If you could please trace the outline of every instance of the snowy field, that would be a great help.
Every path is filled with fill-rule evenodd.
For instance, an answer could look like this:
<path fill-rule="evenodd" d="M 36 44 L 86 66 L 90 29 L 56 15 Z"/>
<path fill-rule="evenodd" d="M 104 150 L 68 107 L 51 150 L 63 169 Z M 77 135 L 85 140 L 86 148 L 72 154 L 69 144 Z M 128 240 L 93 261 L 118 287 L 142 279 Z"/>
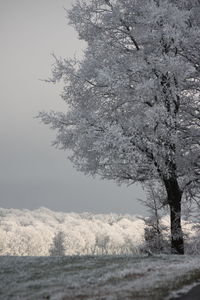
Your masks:
<path fill-rule="evenodd" d="M 200 257 L 179 256 L 157 256 L 153 257 L 137 256 L 90 256 L 44 257 L 2 257 L 0 259 L 0 299 L 27 299 L 53 299 L 57 300 L 61 299 L 65 300 L 80 299 L 140 299 L 156 300 L 163 299 L 169 295 L 169 291 L 177 289 L 198 279 L 200 275 Z"/>

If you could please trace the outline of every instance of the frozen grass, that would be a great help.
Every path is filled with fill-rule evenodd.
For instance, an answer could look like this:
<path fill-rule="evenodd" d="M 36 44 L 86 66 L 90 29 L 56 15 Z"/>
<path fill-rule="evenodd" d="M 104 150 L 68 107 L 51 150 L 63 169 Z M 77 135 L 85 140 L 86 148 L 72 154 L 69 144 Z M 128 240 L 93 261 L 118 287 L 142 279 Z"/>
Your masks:
<path fill-rule="evenodd" d="M 157 256 L 153 257 L 135 256 L 74 256 L 70 257 L 0 257 L 0 299 L 49 299 L 62 300 L 83 299 L 142 299 L 155 300 L 162 299 L 169 294 L 169 291 L 177 289 L 200 278 L 200 257 L 178 256 Z"/>

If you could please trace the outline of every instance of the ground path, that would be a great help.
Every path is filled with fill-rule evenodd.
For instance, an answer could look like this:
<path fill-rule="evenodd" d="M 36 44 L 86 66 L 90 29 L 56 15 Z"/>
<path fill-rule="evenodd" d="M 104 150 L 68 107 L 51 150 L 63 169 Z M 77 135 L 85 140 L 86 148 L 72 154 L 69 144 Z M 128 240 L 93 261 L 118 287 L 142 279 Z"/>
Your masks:
<path fill-rule="evenodd" d="M 194 287 L 190 290 L 186 294 L 181 296 L 177 298 L 172 298 L 169 300 L 200 300 L 200 284 L 198 284 L 198 285 Z"/>

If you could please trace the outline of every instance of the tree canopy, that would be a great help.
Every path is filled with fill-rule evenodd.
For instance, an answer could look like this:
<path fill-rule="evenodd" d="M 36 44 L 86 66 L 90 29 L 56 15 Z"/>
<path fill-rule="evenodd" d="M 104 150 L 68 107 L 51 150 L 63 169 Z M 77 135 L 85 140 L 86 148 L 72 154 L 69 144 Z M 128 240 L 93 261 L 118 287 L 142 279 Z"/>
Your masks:
<path fill-rule="evenodd" d="M 85 41 L 87 45 L 82 59 L 56 59 L 52 77 L 50 81 L 55 82 L 63 79 L 65 83 L 61 98 L 66 102 L 66 112 L 39 113 L 43 121 L 57 131 L 55 145 L 68 151 L 69 157 L 77 169 L 91 175 L 97 174 L 106 179 L 112 179 L 120 183 L 127 182 L 144 182 L 151 179 L 160 180 L 165 186 L 171 211 L 180 215 L 180 205 L 183 192 L 195 198 L 199 194 L 200 172 L 200 103 L 199 99 L 200 81 L 200 1 L 196 0 L 179 1 L 175 0 L 81 0 L 75 2 L 68 14 L 69 22 L 79 34 L 79 38 Z"/>

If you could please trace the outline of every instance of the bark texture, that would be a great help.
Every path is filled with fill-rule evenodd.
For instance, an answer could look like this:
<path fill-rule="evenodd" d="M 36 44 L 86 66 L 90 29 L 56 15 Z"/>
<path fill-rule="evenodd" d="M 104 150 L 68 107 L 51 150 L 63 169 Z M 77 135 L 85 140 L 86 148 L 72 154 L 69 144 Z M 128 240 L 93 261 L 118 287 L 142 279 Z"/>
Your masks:
<path fill-rule="evenodd" d="M 165 185 L 167 192 L 168 199 L 168 203 L 170 208 L 170 213 L 171 233 L 171 253 L 174 254 L 184 254 L 184 242 L 182 229 L 181 224 L 181 206 L 182 192 L 179 187 L 177 180 L 178 179 L 171 178 L 173 179 L 169 179 L 165 180 Z"/>

